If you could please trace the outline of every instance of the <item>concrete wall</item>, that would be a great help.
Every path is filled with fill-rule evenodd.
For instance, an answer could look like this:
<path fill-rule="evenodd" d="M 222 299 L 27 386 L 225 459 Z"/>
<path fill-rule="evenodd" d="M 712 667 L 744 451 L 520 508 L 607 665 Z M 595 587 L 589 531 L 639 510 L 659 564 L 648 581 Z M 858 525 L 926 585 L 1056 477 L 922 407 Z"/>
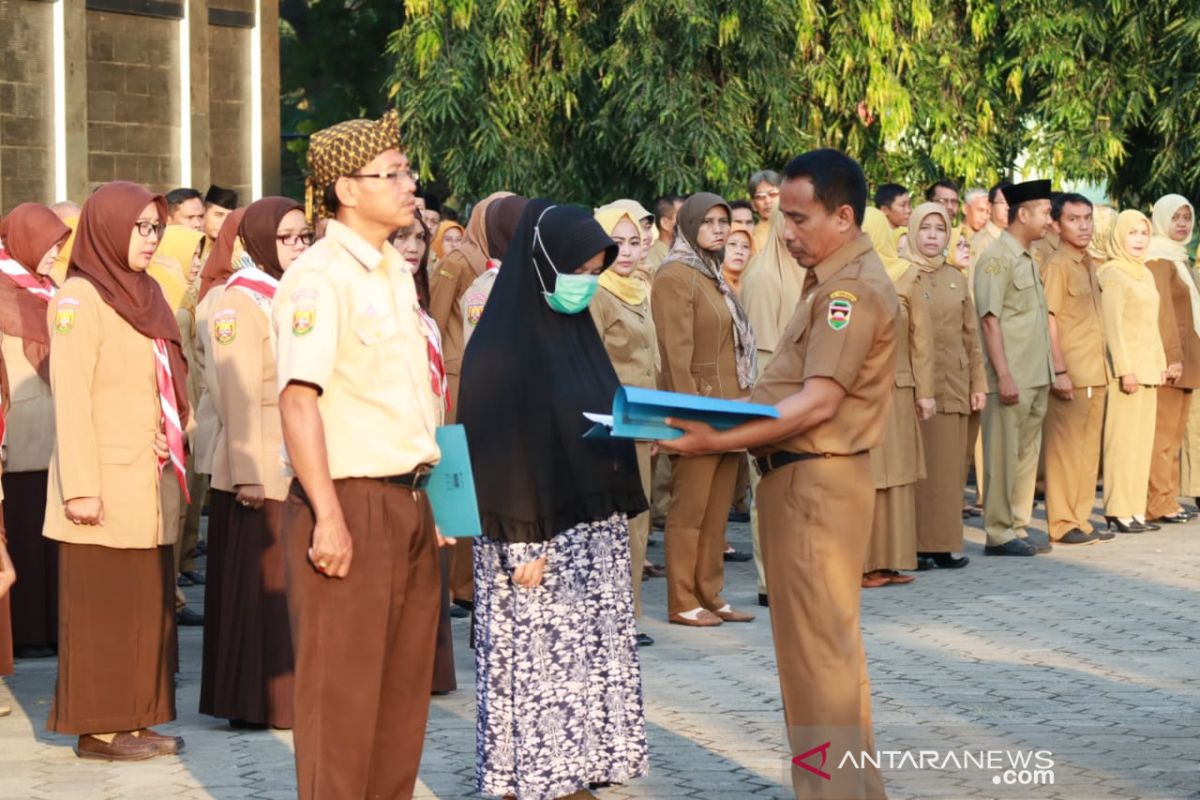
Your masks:
<path fill-rule="evenodd" d="M 44 199 L 53 192 L 53 129 L 51 124 L 53 100 L 52 84 L 46 78 L 52 70 L 52 4 L 27 0 L 0 0 L 0 28 L 5 40 L 0 50 L 0 198 L 4 198 L 2 210 L 6 211 L 21 201 L 6 198 Z"/>

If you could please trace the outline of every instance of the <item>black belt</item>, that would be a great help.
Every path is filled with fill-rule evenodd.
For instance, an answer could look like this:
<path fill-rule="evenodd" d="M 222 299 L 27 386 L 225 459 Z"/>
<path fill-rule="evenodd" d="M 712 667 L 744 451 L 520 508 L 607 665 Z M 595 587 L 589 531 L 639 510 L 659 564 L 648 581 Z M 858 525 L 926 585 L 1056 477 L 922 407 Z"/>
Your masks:
<path fill-rule="evenodd" d="M 847 456 L 840 454 L 834 454 L 826 453 L 822 454 L 814 453 L 779 452 L 757 458 L 755 463 L 761 476 L 795 462 L 817 459 L 824 459 Z M 864 451 L 849 455 L 861 455 Z"/>
<path fill-rule="evenodd" d="M 427 465 L 421 465 L 414 471 L 398 475 L 384 477 L 379 479 L 385 483 L 402 486 L 410 489 L 419 490 L 423 489 L 427 486 L 432 468 Z"/>

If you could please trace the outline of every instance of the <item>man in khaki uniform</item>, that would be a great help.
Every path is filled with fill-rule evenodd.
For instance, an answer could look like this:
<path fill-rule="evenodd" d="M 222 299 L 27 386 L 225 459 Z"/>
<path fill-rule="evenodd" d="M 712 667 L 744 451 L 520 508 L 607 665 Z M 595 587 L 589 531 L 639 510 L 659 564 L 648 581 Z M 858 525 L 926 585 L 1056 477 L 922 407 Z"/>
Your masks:
<path fill-rule="evenodd" d="M 1061 246 L 1045 263 L 1043 268 L 1050 338 L 1055 376 L 1048 404 L 1044 430 L 1046 506 L 1050 539 L 1065 544 L 1087 544 L 1115 538 L 1115 534 L 1096 532 L 1089 521 L 1095 501 L 1108 374 L 1099 283 L 1087 249 L 1093 234 L 1092 203 L 1079 194 L 1061 194 L 1052 204 L 1052 218 L 1060 225 Z"/>
<path fill-rule="evenodd" d="M 968 275 L 972 293 L 974 292 L 974 277 L 976 265 L 979 259 L 992 243 L 999 239 L 1001 234 L 1008 227 L 1009 206 L 1004 194 L 1004 189 L 1013 185 L 1006 181 L 1002 181 L 988 190 L 988 199 L 990 211 L 989 219 L 982 229 L 975 233 L 970 242 L 970 253 L 971 267 Z"/>
<path fill-rule="evenodd" d="M 353 120 L 312 135 L 307 158 L 320 215 L 332 217 L 324 237 L 292 264 L 279 284 L 273 308 L 283 435 L 294 479 L 284 511 L 283 528 L 288 601 L 295 649 L 295 744 L 300 799 L 411 798 L 417 775 L 429 705 L 440 600 L 439 541 L 423 486 L 440 455 L 435 437 L 444 398 L 440 359 L 429 355 L 436 333 L 419 308 L 411 266 L 386 242 L 391 232 L 413 223 L 415 183 L 400 145 L 395 110 L 378 121 Z"/>
<path fill-rule="evenodd" d="M 975 272 L 975 303 L 981 322 L 989 395 L 982 421 L 985 468 L 984 524 L 987 535 L 986 555 L 1030 556 L 1051 549 L 1039 531 L 1030 536 L 1026 529 L 1031 516 L 1048 391 L 1053 376 L 1046 301 L 1041 279 L 1028 248 L 1043 236 L 1050 219 L 1050 181 L 1030 181 L 1003 188 L 1009 208 L 1009 226 L 981 257 Z"/>
<path fill-rule="evenodd" d="M 658 443 L 665 450 L 696 454 L 750 448 L 763 475 L 758 498 L 763 552 L 771 594 L 772 624 L 790 746 L 795 755 L 792 777 L 796 798 L 885 798 L 880 772 L 869 765 L 840 767 L 846 752 L 874 751 L 869 688 L 859 617 L 861 571 L 870 536 L 875 494 L 868 451 L 881 443 L 893 384 L 899 304 L 894 288 L 861 225 L 867 198 L 866 181 L 857 163 L 837 150 L 816 150 L 795 159 L 786 167 L 780 209 L 786 220 L 784 237 L 789 251 L 807 273 L 801 302 L 753 393 L 752 401 L 777 405 L 781 418 L 750 422 L 719 434 L 706 425 L 675 420 L 669 423 L 687 431 L 680 439 Z"/>

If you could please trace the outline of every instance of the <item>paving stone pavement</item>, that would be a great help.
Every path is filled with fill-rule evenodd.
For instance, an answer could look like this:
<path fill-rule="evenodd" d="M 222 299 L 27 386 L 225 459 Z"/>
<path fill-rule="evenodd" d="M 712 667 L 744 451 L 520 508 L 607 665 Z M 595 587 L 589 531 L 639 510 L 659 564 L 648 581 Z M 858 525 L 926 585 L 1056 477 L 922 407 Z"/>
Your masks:
<path fill-rule="evenodd" d="M 1035 800 L 1099 800 L 1103 798 L 1200 798 L 1200 521 L 1162 531 L 1030 558 L 984 558 L 977 520 L 967 533 L 971 565 L 963 570 L 920 573 L 913 585 L 864 591 L 863 616 L 873 689 L 876 744 L 885 759 L 884 775 L 891 798 L 1031 798 Z M 728 564 L 726 594 L 736 606 L 761 612 L 755 623 L 700 630 L 666 625 L 664 580 L 644 584 L 648 616 L 641 625 L 658 643 L 641 651 L 652 766 L 648 776 L 627 786 L 600 790 L 600 798 L 789 798 L 787 748 L 766 608 L 756 609 L 753 564 Z M 201 631 L 185 627 L 181 636 L 183 668 L 178 691 L 179 720 L 163 729 L 187 737 L 182 756 L 125 765 L 78 761 L 70 751 L 71 739 L 43 731 L 56 672 L 54 660 L 19 661 L 16 675 L 0 682 L 0 704 L 13 703 L 14 715 L 0 720 L 0 798 L 18 800 L 159 800 L 163 798 L 294 798 L 291 735 L 281 732 L 237 732 L 197 712 Z M 473 672 L 465 621 L 454 621 L 460 691 L 433 700 L 417 795 L 421 798 L 472 798 L 474 731 Z M 1049 776 L 992 769 L 914 768 L 901 752 L 925 750 L 944 762 L 946 751 L 996 751 L 1000 759 L 1049 750 L 1054 783 L 1042 786 Z M 748 551 L 747 525 L 730 525 L 730 542 Z M 662 546 L 651 546 L 650 559 L 662 562 Z M 194 605 L 201 607 L 201 590 L 188 589 Z"/>

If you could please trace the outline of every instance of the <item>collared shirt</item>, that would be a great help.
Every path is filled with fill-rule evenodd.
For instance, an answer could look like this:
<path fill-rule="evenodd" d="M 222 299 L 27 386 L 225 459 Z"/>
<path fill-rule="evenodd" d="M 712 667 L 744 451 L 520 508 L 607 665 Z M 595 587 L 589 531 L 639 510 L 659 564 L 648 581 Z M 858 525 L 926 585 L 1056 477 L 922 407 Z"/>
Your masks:
<path fill-rule="evenodd" d="M 1045 293 L 1049 313 L 1054 315 L 1058 332 L 1058 343 L 1072 384 L 1077 387 L 1106 386 L 1110 378 L 1107 369 L 1100 285 L 1088 254 L 1064 242 L 1044 264 Z"/>
<path fill-rule="evenodd" d="M 967 276 L 969 292 L 974 301 L 976 267 L 981 256 L 1000 236 L 1004 230 L 989 220 L 983 228 L 973 234 L 969 241 L 970 263 Z"/>
<path fill-rule="evenodd" d="M 1168 365 L 1158 325 L 1160 297 L 1152 273 L 1145 265 L 1122 260 L 1108 262 L 1096 272 L 1103 291 L 1101 295 L 1111 370 L 1116 378 L 1133 374 L 1141 386 L 1156 386 L 1162 384 L 1163 374 Z"/>
<path fill-rule="evenodd" d="M 975 297 L 976 309 L 980 319 L 991 313 L 999 321 L 1008 368 L 1018 388 L 1037 388 L 1052 383 L 1054 373 L 1049 337 L 1046 300 L 1040 276 L 1030 253 L 1006 230 L 980 257 L 975 276 Z M 984 351 L 989 392 L 998 392 L 998 379 L 984 344 Z M 986 341 L 981 331 L 980 340 Z"/>
<path fill-rule="evenodd" d="M 806 380 L 816 377 L 833 379 L 847 392 L 834 417 L 797 435 L 754 451 L 756 456 L 777 451 L 845 455 L 861 453 L 881 444 L 894 381 L 899 303 L 897 294 L 867 235 L 861 234 L 810 270 L 802 298 L 773 355 L 752 393 L 753 403 L 774 404 L 801 390 Z"/>
<path fill-rule="evenodd" d="M 430 379 L 427 340 L 420 327 L 417 298 L 411 266 L 386 242 L 380 252 L 347 226 L 330 220 L 324 237 L 296 260 L 286 272 L 277 291 L 272 313 L 277 339 L 278 385 L 281 392 L 291 381 L 317 386 L 331 478 L 382 477 L 408 473 L 420 465 L 436 463 L 440 456 L 435 437 L 440 409 Z"/>

